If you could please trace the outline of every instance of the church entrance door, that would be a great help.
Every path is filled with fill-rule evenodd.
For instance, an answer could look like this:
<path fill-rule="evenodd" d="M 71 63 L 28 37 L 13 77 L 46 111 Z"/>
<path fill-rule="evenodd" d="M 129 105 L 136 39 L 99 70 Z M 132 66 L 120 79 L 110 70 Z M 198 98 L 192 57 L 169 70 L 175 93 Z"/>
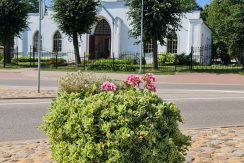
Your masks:
<path fill-rule="evenodd" d="M 104 58 L 108 58 L 110 57 L 111 47 L 111 30 L 109 25 L 107 21 L 103 19 L 99 21 L 95 29 L 94 35 L 91 35 L 90 38 L 90 44 L 89 49 L 90 55 L 90 59 L 97 59 Z"/>

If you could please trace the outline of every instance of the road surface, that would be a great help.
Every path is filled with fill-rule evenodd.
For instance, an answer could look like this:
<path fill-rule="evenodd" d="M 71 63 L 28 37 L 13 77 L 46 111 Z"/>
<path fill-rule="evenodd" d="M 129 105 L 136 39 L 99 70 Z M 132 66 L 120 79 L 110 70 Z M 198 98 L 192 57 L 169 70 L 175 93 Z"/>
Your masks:
<path fill-rule="evenodd" d="M 164 99 L 175 102 L 180 109 L 185 122 L 181 127 L 184 128 L 199 128 L 223 126 L 244 125 L 244 85 L 225 85 L 183 84 L 160 84 L 158 87 L 158 94 Z M 50 100 L 0 100 L 0 141 L 21 140 L 34 139 L 46 137 L 37 128 L 42 122 L 43 115 L 46 114 L 48 107 L 50 104 Z M 51 84 L 47 84 L 46 86 L 55 88 L 55 81 Z"/>

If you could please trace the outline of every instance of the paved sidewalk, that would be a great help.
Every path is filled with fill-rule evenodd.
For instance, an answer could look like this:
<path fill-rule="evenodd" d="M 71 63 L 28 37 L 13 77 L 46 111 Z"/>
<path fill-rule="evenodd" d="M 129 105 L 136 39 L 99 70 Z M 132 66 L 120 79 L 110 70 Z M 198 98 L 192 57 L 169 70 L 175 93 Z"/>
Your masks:
<path fill-rule="evenodd" d="M 37 91 L 36 90 L 26 89 L 4 89 L 0 88 L 0 99 L 26 99 L 31 98 L 29 99 L 36 98 L 51 98 L 56 97 L 56 91 L 52 90 L 42 90 L 41 93 L 37 93 Z"/>
<path fill-rule="evenodd" d="M 231 127 L 229 128 L 215 128 L 211 129 L 191 130 L 184 130 L 183 132 L 188 135 L 192 136 L 192 146 L 189 150 L 186 162 L 189 163 L 193 162 L 194 163 L 244 163 L 244 127 Z M 46 163 L 50 162 L 50 153 L 48 149 L 48 143 L 46 139 L 39 140 L 20 141 L 10 142 L 0 142 L 0 162 L 5 163 L 15 162 L 24 163 Z"/>
<path fill-rule="evenodd" d="M 182 83 L 189 84 L 211 84 L 230 85 L 228 84 L 237 85 L 244 85 L 244 75 L 234 74 L 229 74 L 197 73 L 177 73 L 174 75 L 156 75 L 157 79 L 157 83 L 162 83 L 177 84 L 179 83 L 184 84 Z M 34 69 L 19 69 L 15 70 L 0 70 L 0 79 L 14 79 L 18 80 L 25 79 L 33 80 L 37 79 L 37 71 Z M 41 79 L 44 80 L 56 80 L 70 72 L 54 71 L 41 71 Z M 127 77 L 129 73 L 123 73 L 111 72 L 109 73 L 95 73 L 93 74 L 100 75 L 105 75 L 111 78 L 121 80 L 125 80 Z M 83 72 L 86 73 L 91 73 L 89 72 Z"/>

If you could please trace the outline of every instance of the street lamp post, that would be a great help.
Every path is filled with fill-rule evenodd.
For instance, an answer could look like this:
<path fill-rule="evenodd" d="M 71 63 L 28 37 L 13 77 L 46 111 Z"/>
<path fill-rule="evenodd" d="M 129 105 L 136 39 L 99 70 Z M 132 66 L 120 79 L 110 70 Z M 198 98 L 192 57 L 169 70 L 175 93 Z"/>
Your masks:
<path fill-rule="evenodd" d="M 140 39 L 141 43 L 141 47 L 140 58 L 140 66 L 139 73 L 142 73 L 142 59 L 144 52 L 143 36 L 143 20 L 144 10 L 143 12 L 144 8 L 144 0 L 142 0 L 141 3 L 142 3 L 141 8 L 141 41 Z"/>
<path fill-rule="evenodd" d="M 37 83 L 38 89 L 38 93 L 40 93 L 40 60 L 41 46 L 41 27 L 42 13 L 42 0 L 39 0 L 39 26 L 38 41 L 38 79 Z"/>

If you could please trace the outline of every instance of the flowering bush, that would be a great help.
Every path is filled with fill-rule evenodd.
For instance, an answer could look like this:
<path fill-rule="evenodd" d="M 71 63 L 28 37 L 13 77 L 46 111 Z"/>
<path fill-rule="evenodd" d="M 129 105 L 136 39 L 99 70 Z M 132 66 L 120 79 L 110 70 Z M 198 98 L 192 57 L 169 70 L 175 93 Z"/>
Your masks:
<path fill-rule="evenodd" d="M 149 73 L 144 75 L 143 75 L 142 79 L 143 81 L 148 83 L 155 82 L 156 82 L 156 78 L 153 74 Z"/>
<path fill-rule="evenodd" d="M 114 87 L 119 89 L 122 87 L 123 83 L 119 81 L 115 81 L 106 77 L 107 76 L 97 77 L 95 74 L 83 73 L 79 71 L 77 72 L 67 74 L 67 76 L 60 78 L 59 83 L 59 93 L 80 93 L 81 97 L 87 97 L 96 94 L 100 93 L 102 91 L 101 86 L 105 80 L 109 82 L 114 83 Z"/>
<path fill-rule="evenodd" d="M 156 92 L 156 87 L 151 83 L 147 83 L 145 87 L 147 87 L 145 88 L 151 91 Z"/>
<path fill-rule="evenodd" d="M 125 86 L 129 86 L 133 88 L 142 89 L 147 89 L 151 91 L 156 92 L 156 88 L 153 83 L 156 82 L 156 78 L 153 74 L 147 73 L 149 74 L 146 74 L 141 77 L 133 75 L 129 75 L 129 76 L 125 82 L 123 82 L 127 85 Z M 141 83 L 142 85 L 142 86 L 140 85 Z"/>
<path fill-rule="evenodd" d="M 116 91 L 116 87 L 115 84 L 114 84 L 110 82 L 104 82 L 101 86 L 101 90 L 104 91 L 112 91 L 112 92 Z"/>
<path fill-rule="evenodd" d="M 178 123 L 182 121 L 179 109 L 173 103 L 165 102 L 155 93 L 155 87 L 153 84 L 156 80 L 152 74 L 147 74 L 141 77 L 131 75 L 125 82 L 124 86 L 119 86 L 111 81 L 103 82 L 94 94 L 90 94 L 87 96 L 81 96 L 81 93 L 68 93 L 64 91 L 60 92 L 59 96 L 52 103 L 47 114 L 44 118 L 44 123 L 42 126 L 43 131 L 48 135 L 52 159 L 58 163 L 65 162 L 90 162 L 94 163 L 105 162 L 117 162 L 122 163 L 133 162 L 140 162 L 144 163 L 153 162 L 174 162 L 179 163 L 184 162 L 184 158 L 190 138 L 182 134 L 178 127 Z"/>
<path fill-rule="evenodd" d="M 134 87 L 139 87 L 139 85 L 141 82 L 141 80 L 139 76 L 131 75 L 130 74 L 125 82 L 127 85 Z"/>

